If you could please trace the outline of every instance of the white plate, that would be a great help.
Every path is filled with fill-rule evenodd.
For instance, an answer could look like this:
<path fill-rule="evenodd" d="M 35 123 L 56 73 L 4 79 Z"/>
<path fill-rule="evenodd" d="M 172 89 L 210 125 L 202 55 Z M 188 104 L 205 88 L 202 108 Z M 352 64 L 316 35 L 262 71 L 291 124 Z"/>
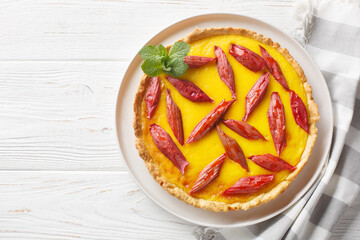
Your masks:
<path fill-rule="evenodd" d="M 317 66 L 301 45 L 283 32 L 272 26 L 258 20 L 245 16 L 229 14 L 208 14 L 189 18 L 174 24 L 159 33 L 145 44 L 157 45 L 161 43 L 166 46 L 185 36 L 196 28 L 223 27 L 237 27 L 251 29 L 280 43 L 281 47 L 286 47 L 303 68 L 309 82 L 312 86 L 315 101 L 318 105 L 321 118 L 317 124 L 318 130 L 318 137 L 312 154 L 307 164 L 297 178 L 281 196 L 270 202 L 249 210 L 223 213 L 217 213 L 196 208 L 183 202 L 167 193 L 150 175 L 143 161 L 139 156 L 134 144 L 135 138 L 132 125 L 133 119 L 133 102 L 142 74 L 140 66 L 142 62 L 141 58 L 137 55 L 133 59 L 124 76 L 118 95 L 116 110 L 116 125 L 120 148 L 130 173 L 141 189 L 157 204 L 171 213 L 190 222 L 201 225 L 216 227 L 237 227 L 251 225 L 268 219 L 284 211 L 301 198 L 314 182 L 326 162 L 331 142 L 333 127 L 333 117 L 330 97 L 327 86 L 323 77 Z"/>

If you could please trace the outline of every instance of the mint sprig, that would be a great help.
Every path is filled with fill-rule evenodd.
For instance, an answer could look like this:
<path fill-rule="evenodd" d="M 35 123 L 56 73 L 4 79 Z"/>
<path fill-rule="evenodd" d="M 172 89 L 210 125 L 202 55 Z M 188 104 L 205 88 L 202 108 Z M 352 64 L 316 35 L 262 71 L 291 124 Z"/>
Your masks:
<path fill-rule="evenodd" d="M 169 51 L 161 44 L 157 47 L 152 45 L 144 46 L 139 52 L 139 54 L 144 61 L 141 67 L 144 73 L 151 77 L 155 77 L 160 75 L 164 72 L 168 75 L 175 77 L 179 77 L 185 73 L 189 66 L 184 62 L 184 57 L 188 54 L 190 49 L 190 45 L 182 41 L 173 44 Z"/>

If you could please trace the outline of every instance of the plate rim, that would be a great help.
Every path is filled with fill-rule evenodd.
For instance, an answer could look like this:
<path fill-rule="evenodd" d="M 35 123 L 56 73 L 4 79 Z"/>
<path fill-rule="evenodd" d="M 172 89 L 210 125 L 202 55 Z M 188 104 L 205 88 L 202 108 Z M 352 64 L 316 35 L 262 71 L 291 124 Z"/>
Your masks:
<path fill-rule="evenodd" d="M 329 108 L 331 119 L 329 119 L 331 128 L 330 133 L 331 137 L 327 140 L 324 155 L 327 155 L 317 170 L 306 184 L 307 186 L 297 193 L 297 196 L 284 207 L 272 213 L 258 219 L 247 221 L 242 223 L 226 224 L 202 224 L 195 220 L 189 219 L 188 217 L 182 216 L 174 212 L 166 206 L 159 202 L 151 196 L 137 180 L 133 174 L 122 152 L 122 147 L 120 141 L 119 118 L 120 114 L 119 113 L 120 109 L 119 104 L 122 90 L 124 92 L 124 80 L 129 73 L 129 71 L 132 66 L 138 59 L 138 51 L 137 51 L 123 74 L 122 79 L 117 94 L 115 108 L 115 121 L 117 141 L 121 155 L 121 159 L 126 163 L 126 169 L 131 177 L 144 194 L 159 206 L 168 212 L 184 220 L 194 224 L 210 227 L 219 228 L 231 228 L 242 227 L 256 224 L 267 220 L 280 214 L 288 209 L 303 197 L 311 188 L 319 177 L 323 169 L 327 167 L 327 163 L 329 159 L 329 155 L 333 134 L 334 123 L 333 120 L 333 108 Z M 293 43 L 303 50 L 302 52 L 310 59 L 311 63 L 320 74 L 321 75 L 321 79 L 326 85 L 326 82 L 318 66 L 308 52 L 304 48 L 304 47 L 288 34 L 280 29 L 259 19 L 245 15 L 229 13 L 208 13 L 193 16 L 174 22 L 152 36 L 143 46 L 148 45 L 164 32 L 176 26 L 186 22 L 200 18 L 204 18 L 213 16 L 220 17 L 241 17 L 265 25 L 266 27 L 275 29 L 287 37 Z M 326 89 L 326 97 L 332 107 L 332 105 L 330 94 L 328 89 Z"/>

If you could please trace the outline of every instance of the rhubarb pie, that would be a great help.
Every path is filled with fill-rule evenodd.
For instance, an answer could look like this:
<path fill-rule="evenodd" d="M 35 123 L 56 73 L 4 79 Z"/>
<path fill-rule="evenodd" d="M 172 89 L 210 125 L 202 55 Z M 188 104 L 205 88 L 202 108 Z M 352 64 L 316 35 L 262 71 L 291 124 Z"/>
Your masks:
<path fill-rule="evenodd" d="M 317 106 L 313 100 L 311 87 L 308 83 L 303 71 L 287 50 L 263 35 L 246 29 L 232 28 L 212 28 L 208 29 L 197 29 L 180 41 L 190 44 L 190 51 L 183 61 L 190 67 L 181 77 L 174 77 L 164 73 L 156 77 L 142 76 L 134 104 L 134 127 L 136 139 L 136 146 L 151 175 L 166 191 L 193 206 L 215 211 L 246 210 L 277 198 L 297 176 L 309 158 L 317 136 L 317 129 L 315 125 L 319 117 Z"/>

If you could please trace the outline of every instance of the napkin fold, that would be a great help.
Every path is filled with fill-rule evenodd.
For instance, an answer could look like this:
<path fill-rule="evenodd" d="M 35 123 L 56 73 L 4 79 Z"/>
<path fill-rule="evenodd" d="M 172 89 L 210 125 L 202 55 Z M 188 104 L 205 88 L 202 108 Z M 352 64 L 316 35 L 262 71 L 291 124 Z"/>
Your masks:
<path fill-rule="evenodd" d="M 327 83 L 331 97 L 334 116 L 334 131 L 328 164 L 321 176 L 306 194 L 293 206 L 281 214 L 264 222 L 251 226 L 233 229 L 213 229 L 199 226 L 194 229 L 193 234 L 197 239 L 202 240 L 265 239 L 283 239 L 288 240 L 307 239 L 311 240 L 328 239 L 333 229 L 347 209 L 358 195 L 360 186 L 360 93 L 358 89 L 360 77 L 360 3 L 353 1 L 299 1 L 296 13 L 301 22 L 300 26 L 295 31 L 294 36 L 307 50 L 319 67 Z"/>

